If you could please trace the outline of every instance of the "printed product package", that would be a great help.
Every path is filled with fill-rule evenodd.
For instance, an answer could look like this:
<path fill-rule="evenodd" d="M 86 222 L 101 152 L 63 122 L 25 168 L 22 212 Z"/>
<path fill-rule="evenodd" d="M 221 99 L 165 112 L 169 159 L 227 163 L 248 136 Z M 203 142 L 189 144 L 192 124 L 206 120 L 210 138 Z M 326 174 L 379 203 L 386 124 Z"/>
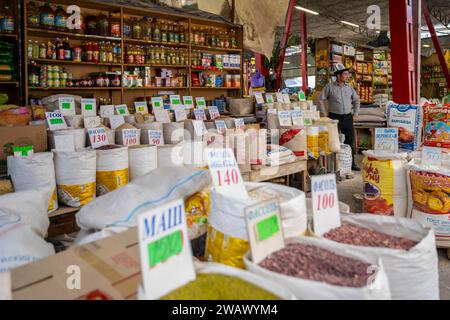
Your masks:
<path fill-rule="evenodd" d="M 390 102 L 387 107 L 388 127 L 399 128 L 399 148 L 414 151 L 421 143 L 421 121 L 422 119 L 420 109 L 418 105 L 403 105 L 397 104 Z"/>
<path fill-rule="evenodd" d="M 423 106 L 424 118 L 424 125 L 425 139 L 424 143 L 426 146 L 437 147 L 450 148 L 450 104 L 438 105 L 430 104 L 426 104 Z"/>

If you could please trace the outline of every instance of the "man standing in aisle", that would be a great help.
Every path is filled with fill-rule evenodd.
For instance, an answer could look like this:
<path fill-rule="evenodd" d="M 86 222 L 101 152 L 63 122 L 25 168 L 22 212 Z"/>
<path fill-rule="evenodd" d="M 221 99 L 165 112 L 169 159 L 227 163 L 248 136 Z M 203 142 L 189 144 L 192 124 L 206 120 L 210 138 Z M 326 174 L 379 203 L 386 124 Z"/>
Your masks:
<path fill-rule="evenodd" d="M 347 82 L 350 76 L 349 69 L 345 68 L 343 64 L 337 63 L 335 66 L 336 71 L 334 73 L 337 79 L 337 81 L 327 84 L 318 98 L 319 110 L 322 116 L 326 116 L 324 101 L 328 100 L 328 117 L 339 121 L 338 126 L 340 132 L 345 135 L 345 141 L 344 143 L 352 147 L 353 155 L 352 170 L 356 171 L 360 171 L 360 169 L 355 163 L 355 151 L 353 146 L 354 136 L 353 117 L 358 115 L 360 104 L 360 99 L 356 92 Z"/>

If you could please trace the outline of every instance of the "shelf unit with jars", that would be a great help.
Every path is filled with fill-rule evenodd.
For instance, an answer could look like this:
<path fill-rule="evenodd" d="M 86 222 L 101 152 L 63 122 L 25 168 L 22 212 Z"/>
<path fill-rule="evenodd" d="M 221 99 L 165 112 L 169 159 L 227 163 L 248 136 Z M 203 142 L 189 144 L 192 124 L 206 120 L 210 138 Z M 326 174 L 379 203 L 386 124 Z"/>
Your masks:
<path fill-rule="evenodd" d="M 81 8 L 83 30 L 69 30 L 64 24 L 69 15 L 65 14 L 66 7 L 75 3 L 69 0 L 27 1 L 23 10 L 24 24 L 25 80 L 25 98 L 28 103 L 30 97 L 44 97 L 49 93 L 68 92 L 85 96 L 91 90 L 90 95 L 112 104 L 131 104 L 136 100 L 173 91 L 181 95 L 203 96 L 208 100 L 220 94 L 227 96 L 241 97 L 243 92 L 243 75 L 242 71 L 243 59 L 243 33 L 242 26 L 207 19 L 177 12 L 161 11 L 154 9 L 138 8 L 87 1 L 77 1 L 76 5 Z"/>

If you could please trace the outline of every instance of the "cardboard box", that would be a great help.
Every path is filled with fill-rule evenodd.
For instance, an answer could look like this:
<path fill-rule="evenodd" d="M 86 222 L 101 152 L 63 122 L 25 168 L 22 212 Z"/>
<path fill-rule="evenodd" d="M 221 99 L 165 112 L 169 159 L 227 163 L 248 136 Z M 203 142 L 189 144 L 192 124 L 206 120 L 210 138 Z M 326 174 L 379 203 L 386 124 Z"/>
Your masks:
<path fill-rule="evenodd" d="M 136 299 L 138 287 L 141 281 L 139 250 L 137 227 L 125 232 L 81 246 L 76 246 L 50 257 L 15 269 L 11 270 L 13 299 L 33 300 L 116 299 L 124 300 L 131 299 Z M 79 274 L 80 288 L 73 288 L 74 280 Z"/>
<path fill-rule="evenodd" d="M 45 125 L 37 125 L 35 126 L 24 126 L 4 127 L 0 127 L 0 160 L 6 160 L 7 156 L 12 155 L 12 146 L 34 145 L 34 152 L 42 152 L 47 150 L 47 129 Z"/>

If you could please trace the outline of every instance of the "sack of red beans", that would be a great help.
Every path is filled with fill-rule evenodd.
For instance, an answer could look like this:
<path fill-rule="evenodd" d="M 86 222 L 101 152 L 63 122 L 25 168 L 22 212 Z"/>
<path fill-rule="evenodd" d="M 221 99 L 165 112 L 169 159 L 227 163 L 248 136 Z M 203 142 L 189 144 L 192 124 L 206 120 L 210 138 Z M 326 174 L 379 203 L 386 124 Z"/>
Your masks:
<path fill-rule="evenodd" d="M 397 217 L 381 216 L 369 214 L 341 214 L 341 227 L 329 231 L 321 238 L 324 243 L 337 245 L 363 255 L 370 259 L 381 258 L 389 283 L 392 299 L 413 300 L 430 300 L 439 299 L 438 262 L 434 231 L 413 220 Z"/>

